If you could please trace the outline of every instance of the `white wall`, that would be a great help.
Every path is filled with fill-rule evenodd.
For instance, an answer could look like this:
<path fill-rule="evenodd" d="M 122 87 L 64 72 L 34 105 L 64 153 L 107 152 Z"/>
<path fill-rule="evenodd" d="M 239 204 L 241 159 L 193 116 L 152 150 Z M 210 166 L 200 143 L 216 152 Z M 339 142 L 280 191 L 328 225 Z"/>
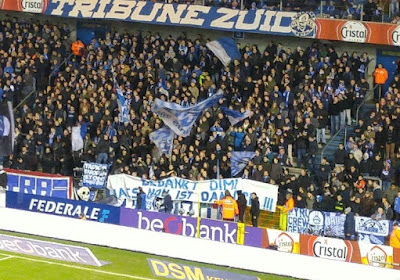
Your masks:
<path fill-rule="evenodd" d="M 347 263 L 299 255 L 284 253 L 271 250 L 224 243 L 169 234 L 142 230 L 119 226 L 50 215 L 5 208 L 0 208 L 0 229 L 86 243 L 112 247 L 193 261 L 262 272 L 289 276 L 307 279 L 335 280 L 340 279 L 400 279 L 399 271 L 357 264 Z"/>

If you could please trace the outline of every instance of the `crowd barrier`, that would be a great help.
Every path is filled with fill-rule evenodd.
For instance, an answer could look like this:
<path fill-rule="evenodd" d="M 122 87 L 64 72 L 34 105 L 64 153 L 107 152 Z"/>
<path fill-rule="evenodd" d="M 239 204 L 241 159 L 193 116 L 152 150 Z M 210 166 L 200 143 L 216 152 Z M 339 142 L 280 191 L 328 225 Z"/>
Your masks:
<path fill-rule="evenodd" d="M 289 232 L 339 238 L 344 238 L 344 226 L 346 215 L 339 213 L 331 212 L 313 211 L 303 208 L 295 208 L 287 214 L 286 220 L 287 222 L 285 230 Z M 369 217 L 365 217 L 355 216 L 355 228 L 359 241 L 374 244 L 382 245 L 385 243 L 385 239 L 391 232 L 393 225 L 393 221 L 383 220 L 375 220 Z"/>
<path fill-rule="evenodd" d="M 284 252 L 309 256 L 331 260 L 399 269 L 399 267 L 393 264 L 400 263 L 400 249 L 394 249 L 390 246 L 371 244 L 360 241 L 349 241 L 341 239 L 318 236 L 268 229 L 256 228 L 237 223 L 173 215 L 169 214 L 109 206 L 86 202 L 12 192 L 8 191 L 6 195 L 6 208 L 52 215 L 111 224 L 153 232 L 166 233 L 183 237 L 190 237 L 194 239 L 202 239 L 224 243 L 267 249 L 271 249 Z"/>
<path fill-rule="evenodd" d="M 4 0 L 0 4 L 0 9 L 33 13 L 41 13 L 52 16 L 59 16 L 68 18 L 107 19 L 176 26 L 185 26 L 233 32 L 246 32 L 331 40 L 350 42 L 400 46 L 400 25 L 371 22 L 365 22 L 353 20 L 339 20 L 327 18 L 317 18 L 313 12 L 298 12 L 276 11 L 262 9 L 243 11 L 221 7 L 215 7 L 181 4 L 155 3 L 151 1 L 117 0 L 26 0 L 22 1 Z"/>

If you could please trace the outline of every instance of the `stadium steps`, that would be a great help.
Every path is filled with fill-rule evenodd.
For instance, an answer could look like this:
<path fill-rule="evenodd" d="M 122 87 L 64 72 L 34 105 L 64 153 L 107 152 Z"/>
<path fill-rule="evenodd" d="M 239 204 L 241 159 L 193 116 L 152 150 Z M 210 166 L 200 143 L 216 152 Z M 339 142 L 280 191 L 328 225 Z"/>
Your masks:
<path fill-rule="evenodd" d="M 260 211 L 260 215 L 258 221 L 258 227 L 262 228 L 266 228 L 279 229 L 280 221 L 280 211 L 278 208 L 276 212 L 271 212 L 262 210 Z M 250 207 L 247 207 L 246 211 L 245 212 L 244 221 L 247 226 L 252 226 L 252 220 L 250 214 Z"/>

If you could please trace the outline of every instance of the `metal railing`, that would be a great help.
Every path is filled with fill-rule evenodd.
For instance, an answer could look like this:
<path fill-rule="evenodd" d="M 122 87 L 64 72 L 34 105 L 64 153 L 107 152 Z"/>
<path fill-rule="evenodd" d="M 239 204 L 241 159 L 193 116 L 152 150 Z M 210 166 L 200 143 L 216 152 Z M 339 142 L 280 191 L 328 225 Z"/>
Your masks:
<path fill-rule="evenodd" d="M 356 124 L 358 124 L 359 119 L 360 115 L 359 117 L 361 107 L 365 104 L 367 100 L 370 100 L 366 97 L 372 93 L 373 96 L 374 92 L 378 85 L 375 85 L 373 89 L 368 90 L 366 95 L 365 95 L 364 99 L 357 108 L 356 113 Z"/>
<path fill-rule="evenodd" d="M 323 158 L 324 158 L 324 154 L 327 147 L 331 144 L 338 134 L 342 132 L 343 130 L 344 128 L 345 130 L 345 126 L 343 127 L 341 127 L 331 138 L 328 142 L 323 148 L 321 152 L 321 163 Z"/>
<path fill-rule="evenodd" d="M 27 100 L 35 93 L 36 93 L 36 78 L 33 78 L 33 89 L 19 104 L 13 109 L 14 113 L 18 111 L 16 110 L 18 109 L 23 105 L 24 105 Z"/>
<path fill-rule="evenodd" d="M 73 53 L 71 53 L 68 57 L 64 58 L 64 59 L 61 63 L 57 65 L 55 69 L 50 73 L 48 81 L 48 85 L 50 85 L 51 81 L 51 78 L 54 73 L 58 70 L 65 64 L 66 64 L 73 55 Z"/>

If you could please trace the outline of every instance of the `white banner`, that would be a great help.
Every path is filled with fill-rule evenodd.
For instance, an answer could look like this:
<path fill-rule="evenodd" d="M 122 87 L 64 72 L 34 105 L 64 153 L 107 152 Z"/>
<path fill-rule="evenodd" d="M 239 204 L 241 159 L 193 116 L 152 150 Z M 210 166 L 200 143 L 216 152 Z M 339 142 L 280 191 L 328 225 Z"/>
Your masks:
<path fill-rule="evenodd" d="M 368 217 L 360 217 L 356 216 L 355 219 L 355 226 L 356 232 L 366 234 L 371 234 L 377 236 L 388 236 L 389 234 L 389 221 L 387 220 L 382 220 L 378 221 Z"/>
<path fill-rule="evenodd" d="M 170 194 L 173 201 L 186 201 L 206 203 L 212 203 L 216 200 L 220 199 L 224 196 L 225 190 L 229 190 L 236 199 L 236 190 L 242 190 L 247 199 L 249 207 L 251 203 L 251 193 L 255 192 L 259 198 L 261 209 L 275 212 L 278 192 L 278 186 L 264 183 L 256 181 L 239 178 L 211 180 L 203 181 L 194 181 L 173 177 L 157 181 L 146 180 L 133 176 L 122 174 L 117 175 L 112 175 L 108 177 L 107 187 L 111 194 L 122 200 L 126 200 L 126 207 L 133 207 L 135 202 L 139 187 L 142 187 L 146 195 L 146 199 L 148 202 L 162 196 L 162 192 L 165 190 Z"/>

